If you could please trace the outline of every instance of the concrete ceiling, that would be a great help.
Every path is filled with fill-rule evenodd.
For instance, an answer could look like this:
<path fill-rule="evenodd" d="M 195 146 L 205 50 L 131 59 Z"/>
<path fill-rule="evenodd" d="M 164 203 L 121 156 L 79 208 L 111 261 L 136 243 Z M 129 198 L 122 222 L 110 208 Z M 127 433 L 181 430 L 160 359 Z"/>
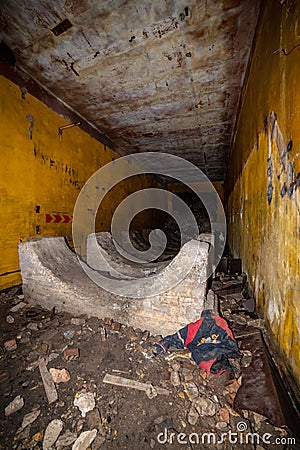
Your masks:
<path fill-rule="evenodd" d="M 259 10 L 259 0 L 122 0 L 2 0 L 0 4 L 1 10 L 0 25 L 2 30 L 1 38 L 14 52 L 18 66 L 78 112 L 111 139 L 120 154 L 149 151 L 167 152 L 181 156 L 196 164 L 213 180 L 223 180 L 227 167 L 228 155 L 242 86 L 249 57 Z M 73 26 L 57 36 L 50 30 L 67 18 Z"/>

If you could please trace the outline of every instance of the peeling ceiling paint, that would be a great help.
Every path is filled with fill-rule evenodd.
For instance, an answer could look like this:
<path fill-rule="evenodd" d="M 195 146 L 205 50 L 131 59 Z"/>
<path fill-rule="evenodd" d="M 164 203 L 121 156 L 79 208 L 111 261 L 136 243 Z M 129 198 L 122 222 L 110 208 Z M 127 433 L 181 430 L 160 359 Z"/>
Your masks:
<path fill-rule="evenodd" d="M 229 150 L 242 86 L 249 57 L 259 10 L 259 0 L 154 0 L 150 2 L 143 0 L 53 0 L 2 0 L 0 22 L 2 40 L 13 50 L 18 65 L 54 94 L 68 104 L 111 139 L 120 154 L 148 151 L 168 152 L 185 158 L 197 165 L 213 180 L 223 180 L 226 172 Z M 56 34 L 52 31 L 57 25 Z"/>

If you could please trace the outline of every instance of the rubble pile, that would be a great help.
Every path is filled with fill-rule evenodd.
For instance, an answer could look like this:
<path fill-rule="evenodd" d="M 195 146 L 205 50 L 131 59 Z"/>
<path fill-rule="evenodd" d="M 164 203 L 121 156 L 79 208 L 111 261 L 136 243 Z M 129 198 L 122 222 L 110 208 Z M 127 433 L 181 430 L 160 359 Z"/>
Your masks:
<path fill-rule="evenodd" d="M 269 418 L 248 409 L 237 412 L 235 408 L 235 399 L 243 383 L 242 367 L 249 367 L 253 356 L 250 350 L 241 350 L 243 357 L 235 375 L 228 370 L 217 377 L 197 367 L 188 350 L 171 350 L 154 357 L 153 346 L 162 336 L 153 336 L 146 330 L 134 329 L 108 318 L 102 320 L 84 316 L 74 317 L 70 314 L 29 306 L 18 287 L 1 294 L 0 305 L 2 334 L 0 346 L 0 379 L 1 383 L 0 448 L 21 450 L 30 449 L 84 450 L 113 449 L 135 449 L 182 448 L 182 439 L 186 448 L 261 449 L 275 448 L 262 442 L 233 445 L 227 437 L 230 432 L 239 433 L 239 437 L 247 432 L 272 434 L 272 442 L 276 437 L 283 438 L 289 436 L 285 426 L 277 427 Z M 245 297 L 238 292 L 226 296 L 223 291 L 220 301 L 224 317 L 241 332 L 246 330 L 240 314 L 234 310 L 245 310 Z M 212 282 L 215 292 L 229 288 L 234 289 L 245 288 L 245 275 L 228 278 L 222 273 Z M 259 319 L 252 316 L 251 329 L 259 329 L 262 325 Z M 277 445 L 276 449 L 285 449 L 286 445 Z M 226 437 L 220 445 L 215 442 Z"/>

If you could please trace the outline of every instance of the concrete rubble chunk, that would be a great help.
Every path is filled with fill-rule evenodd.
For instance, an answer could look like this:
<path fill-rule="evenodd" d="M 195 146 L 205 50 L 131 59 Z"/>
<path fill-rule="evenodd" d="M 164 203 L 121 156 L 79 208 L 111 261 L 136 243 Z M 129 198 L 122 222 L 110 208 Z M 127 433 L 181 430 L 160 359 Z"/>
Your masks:
<path fill-rule="evenodd" d="M 10 312 L 14 312 L 13 313 L 17 312 L 21 309 L 22 309 L 26 306 L 28 305 L 26 303 L 21 301 L 10 309 Z"/>
<path fill-rule="evenodd" d="M 45 431 L 44 437 L 43 440 L 43 450 L 51 450 L 53 445 L 57 440 L 63 428 L 64 424 L 62 420 L 58 419 L 53 419 L 48 425 Z"/>
<path fill-rule="evenodd" d="M 113 319 L 111 332 L 120 332 L 120 323 L 137 328 L 145 329 L 145 323 L 150 334 L 159 334 L 163 331 L 165 335 L 173 333 L 187 323 L 197 320 L 203 311 L 207 288 L 206 273 L 210 243 L 194 239 L 185 243 L 169 264 L 158 262 L 159 268 L 154 278 L 143 275 L 144 286 L 140 294 L 141 298 L 136 299 L 137 291 L 135 285 L 131 283 L 127 292 L 127 296 L 115 294 L 96 285 L 86 273 L 92 273 L 94 265 L 89 263 L 89 258 L 93 249 L 99 255 L 99 243 L 88 239 L 87 260 L 89 265 L 84 272 L 76 256 L 68 247 L 63 237 L 49 237 L 33 241 L 22 242 L 19 246 L 19 252 L 21 272 L 23 283 L 23 290 L 30 303 L 35 303 L 46 309 L 51 310 L 56 306 L 58 312 L 64 310 L 76 316 L 84 314 L 102 319 L 109 316 Z M 110 262 L 116 262 L 109 246 L 109 253 L 101 245 L 101 251 L 105 252 L 105 259 Z M 112 238 L 110 233 L 99 233 L 102 237 L 102 242 L 109 243 Z M 114 278 L 114 283 L 120 284 L 117 289 L 121 288 L 127 278 Z M 131 263 L 127 266 L 129 275 L 138 271 Z M 191 267 L 190 271 L 180 280 L 181 275 L 186 267 Z M 108 273 L 107 282 L 111 284 L 112 274 Z M 140 280 L 142 274 L 138 273 L 134 279 Z M 89 241 L 95 248 L 89 248 Z M 127 314 L 123 315 L 126 307 Z M 99 269 L 96 263 L 95 269 Z"/>
<path fill-rule="evenodd" d="M 49 371 L 54 382 L 57 383 L 65 383 L 69 381 L 71 377 L 70 376 L 69 372 L 64 368 L 62 369 L 50 368 Z"/>
<path fill-rule="evenodd" d="M 5 416 L 8 416 L 12 414 L 21 409 L 24 405 L 24 398 L 19 395 L 15 397 L 13 401 L 8 404 L 5 408 Z"/>
<path fill-rule="evenodd" d="M 170 381 L 173 386 L 176 387 L 180 385 L 180 377 L 178 371 L 173 370 L 171 373 L 170 377 Z"/>
<path fill-rule="evenodd" d="M 5 349 L 8 351 L 13 351 L 17 349 L 17 343 L 15 339 L 11 339 L 11 340 L 5 342 L 4 345 Z"/>
<path fill-rule="evenodd" d="M 154 386 L 152 384 L 148 384 L 150 385 L 146 388 L 145 392 L 147 396 L 149 399 L 153 399 L 153 398 L 157 397 L 158 393 Z"/>
<path fill-rule="evenodd" d="M 210 400 L 203 397 L 199 397 L 193 401 L 193 405 L 196 409 L 199 415 L 203 417 L 208 416 L 214 416 L 216 412 L 216 404 Z"/>
<path fill-rule="evenodd" d="M 98 427 L 101 421 L 101 417 L 98 409 L 96 408 L 94 408 L 94 409 L 88 412 L 86 416 L 86 421 L 89 429 L 94 429 L 92 428 Z"/>
<path fill-rule="evenodd" d="M 199 415 L 195 407 L 193 406 L 192 406 L 189 411 L 188 414 L 187 419 L 190 425 L 194 426 L 197 422 Z"/>
<path fill-rule="evenodd" d="M 56 443 L 56 449 L 59 450 L 64 449 L 62 448 L 67 447 L 74 443 L 77 438 L 77 434 L 68 430 L 65 433 L 59 437 Z"/>
<path fill-rule="evenodd" d="M 22 430 L 27 427 L 27 426 L 32 424 L 38 417 L 40 414 L 40 410 L 38 409 L 36 410 L 34 410 L 24 416 L 23 419 L 21 427 L 21 431 Z"/>
<path fill-rule="evenodd" d="M 95 401 L 94 394 L 92 393 L 83 393 L 83 392 L 76 396 L 75 397 L 74 402 L 74 406 L 77 406 L 81 412 L 82 417 L 85 417 L 87 413 L 95 408 Z"/>
<path fill-rule="evenodd" d="M 191 400 L 191 401 L 197 398 L 199 394 L 198 388 L 196 384 L 193 382 L 187 382 L 185 383 L 184 384 L 184 388 L 186 393 L 187 393 L 189 400 Z"/>
<path fill-rule="evenodd" d="M 75 317 L 71 319 L 71 324 L 77 326 L 81 326 L 85 324 L 86 320 L 82 318 L 77 318 Z"/>
<path fill-rule="evenodd" d="M 86 450 L 96 437 L 97 433 L 97 429 L 93 429 L 93 430 L 82 432 L 75 442 L 72 447 L 72 450 Z"/>
<path fill-rule="evenodd" d="M 58 399 L 58 395 L 52 378 L 48 370 L 46 365 L 46 361 L 44 358 L 40 358 L 38 363 L 40 372 L 42 379 L 49 404 L 53 403 L 54 402 Z"/>

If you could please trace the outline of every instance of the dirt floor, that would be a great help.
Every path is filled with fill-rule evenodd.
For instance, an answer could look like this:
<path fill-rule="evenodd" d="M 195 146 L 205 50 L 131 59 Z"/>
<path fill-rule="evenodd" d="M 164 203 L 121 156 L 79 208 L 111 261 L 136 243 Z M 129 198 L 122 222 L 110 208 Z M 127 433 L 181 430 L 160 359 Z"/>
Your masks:
<path fill-rule="evenodd" d="M 239 371 L 235 378 L 229 371 L 215 377 L 202 371 L 195 365 L 187 351 L 173 351 L 154 358 L 152 351 L 153 345 L 161 336 L 149 336 L 148 331 L 132 329 L 108 319 L 102 320 L 84 317 L 74 317 L 70 314 L 44 310 L 27 304 L 20 288 L 14 288 L 1 294 L 0 309 L 1 330 L 0 369 L 1 402 L 0 409 L 0 449 L 71 449 L 76 450 L 95 449 L 156 449 L 160 448 L 187 449 L 242 449 L 297 448 L 286 444 L 288 435 L 285 427 L 277 428 L 268 418 L 246 409 L 241 415 L 234 410 L 234 399 L 243 379 Z M 122 377 L 150 385 L 146 390 L 137 390 L 130 387 L 118 386 L 102 382 L 106 374 Z M 259 445 L 254 437 L 255 444 L 247 443 L 246 432 L 258 433 L 260 437 Z M 241 365 L 247 367 L 251 361 L 251 352 L 244 351 Z M 49 403 L 40 371 L 46 374 L 46 383 L 53 401 Z M 263 442 L 263 437 L 267 432 L 272 436 Z M 230 301 L 230 296 L 224 296 L 223 301 Z M 159 387 L 168 391 L 160 393 Z M 15 403 L 8 405 L 17 397 Z"/>

